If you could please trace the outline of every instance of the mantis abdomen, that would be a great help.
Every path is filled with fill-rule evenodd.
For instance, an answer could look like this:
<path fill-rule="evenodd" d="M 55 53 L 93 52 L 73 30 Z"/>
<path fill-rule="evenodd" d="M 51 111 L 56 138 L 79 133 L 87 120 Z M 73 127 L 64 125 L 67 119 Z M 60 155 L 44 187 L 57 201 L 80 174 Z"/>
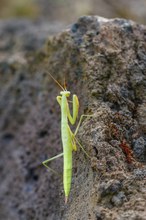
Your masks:
<path fill-rule="evenodd" d="M 70 150 L 69 152 L 67 148 L 65 149 L 64 150 L 64 165 L 63 180 L 64 187 L 65 197 L 65 201 L 66 203 L 69 195 L 69 194 L 71 186 L 72 172 L 72 153 Z"/>

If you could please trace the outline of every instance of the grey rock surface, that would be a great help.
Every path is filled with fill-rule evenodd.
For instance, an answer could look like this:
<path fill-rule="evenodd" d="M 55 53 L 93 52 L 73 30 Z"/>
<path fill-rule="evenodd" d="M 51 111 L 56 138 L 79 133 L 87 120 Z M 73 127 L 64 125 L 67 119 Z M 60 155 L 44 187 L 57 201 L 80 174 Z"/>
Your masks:
<path fill-rule="evenodd" d="M 6 23 L 1 21 L 0 42 L 0 166 L 1 173 L 0 178 L 0 219 L 9 220 L 76 220 L 115 219 L 122 220 L 146 219 L 146 211 L 146 175 L 145 120 L 146 86 L 146 48 L 145 44 L 146 36 L 146 27 L 128 20 L 118 19 L 105 19 L 93 16 L 80 17 L 77 22 L 64 31 L 55 34 L 59 27 L 53 27 L 53 31 L 44 23 L 32 25 L 29 21 L 11 21 Z M 92 118 L 86 118 L 80 127 L 77 137 L 91 158 L 87 158 L 79 147 L 77 152 L 73 152 L 73 171 L 72 186 L 68 204 L 64 204 L 63 184 L 61 178 L 48 171 L 42 166 L 41 161 L 56 155 L 62 151 L 60 132 L 60 109 L 56 101 L 56 97 L 60 91 L 51 78 L 48 73 L 49 71 L 62 85 L 65 77 L 68 90 L 78 95 L 80 102 L 80 114 L 93 114 Z M 50 163 L 50 167 L 62 173 L 62 158 Z M 54 37 L 48 36 L 53 33 Z"/>

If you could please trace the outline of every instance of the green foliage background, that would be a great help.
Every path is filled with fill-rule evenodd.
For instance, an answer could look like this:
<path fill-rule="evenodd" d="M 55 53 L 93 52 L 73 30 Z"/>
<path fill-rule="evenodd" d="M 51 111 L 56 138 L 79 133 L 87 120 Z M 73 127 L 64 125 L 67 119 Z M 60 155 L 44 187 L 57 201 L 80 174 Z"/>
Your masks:
<path fill-rule="evenodd" d="M 21 17 L 31 18 L 33 19 L 40 18 L 44 18 L 50 20 L 55 20 L 68 23 L 74 22 L 79 17 L 83 15 L 96 15 L 108 18 L 112 18 L 119 17 L 134 20 L 141 23 L 146 23 L 146 15 L 145 11 L 146 7 L 146 0 L 117 0 L 118 1 L 112 0 L 0 0 L 0 18 Z"/>

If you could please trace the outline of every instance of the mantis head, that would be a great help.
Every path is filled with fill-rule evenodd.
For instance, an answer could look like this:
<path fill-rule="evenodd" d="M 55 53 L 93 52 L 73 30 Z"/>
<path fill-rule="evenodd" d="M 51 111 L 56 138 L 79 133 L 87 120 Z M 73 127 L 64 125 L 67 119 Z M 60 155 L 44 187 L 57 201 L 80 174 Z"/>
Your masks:
<path fill-rule="evenodd" d="M 65 95 L 67 97 L 71 96 L 70 95 L 70 91 L 65 90 L 60 92 L 61 95 Z"/>

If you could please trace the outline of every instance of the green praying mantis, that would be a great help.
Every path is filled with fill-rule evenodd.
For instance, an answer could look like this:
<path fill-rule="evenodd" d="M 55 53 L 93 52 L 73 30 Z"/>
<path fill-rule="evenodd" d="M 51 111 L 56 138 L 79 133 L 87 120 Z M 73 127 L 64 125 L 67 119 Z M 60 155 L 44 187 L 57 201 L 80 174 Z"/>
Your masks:
<path fill-rule="evenodd" d="M 71 93 L 67 89 L 60 85 L 58 81 L 49 73 L 49 74 L 52 78 L 59 86 L 62 90 L 60 93 L 60 95 L 56 97 L 58 103 L 59 103 L 61 110 L 61 136 L 63 148 L 63 153 L 51 158 L 44 161 L 43 160 L 43 165 L 48 168 L 47 163 L 59 157 L 63 156 L 64 158 L 63 178 L 63 182 L 65 197 L 65 204 L 67 203 L 69 194 L 70 193 L 72 174 L 72 151 L 77 151 L 77 147 L 76 143 L 81 147 L 85 154 L 89 157 L 89 156 L 79 142 L 76 137 L 76 135 L 80 126 L 83 117 L 90 117 L 93 115 L 81 115 L 79 122 L 76 128 L 74 134 L 71 130 L 68 123 L 69 121 L 73 126 L 77 120 L 79 108 L 79 103 L 77 95 L 73 95 L 72 103 L 73 107 L 73 114 L 71 115 L 68 102 L 69 102 L 68 99 Z"/>

